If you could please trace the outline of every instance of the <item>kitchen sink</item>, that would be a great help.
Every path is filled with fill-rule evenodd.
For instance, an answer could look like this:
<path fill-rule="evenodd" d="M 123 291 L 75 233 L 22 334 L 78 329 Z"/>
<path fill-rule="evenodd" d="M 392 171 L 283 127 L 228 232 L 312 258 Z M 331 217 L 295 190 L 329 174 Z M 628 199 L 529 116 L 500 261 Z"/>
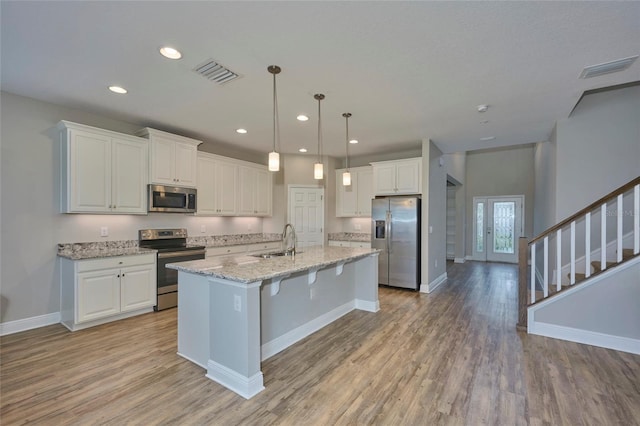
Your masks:
<path fill-rule="evenodd" d="M 265 259 L 273 258 L 276 257 L 289 256 L 293 255 L 289 252 L 281 251 L 277 252 L 273 252 L 269 253 L 257 254 L 252 255 L 252 256 Z M 301 251 L 297 251 L 299 252 L 295 252 L 298 254 L 302 253 Z"/>

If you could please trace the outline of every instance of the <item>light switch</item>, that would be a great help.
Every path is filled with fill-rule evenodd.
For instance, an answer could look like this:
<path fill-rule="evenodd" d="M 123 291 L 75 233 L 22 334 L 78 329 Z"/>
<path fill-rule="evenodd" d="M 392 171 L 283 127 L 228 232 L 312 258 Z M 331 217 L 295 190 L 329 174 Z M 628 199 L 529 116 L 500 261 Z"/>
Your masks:
<path fill-rule="evenodd" d="M 201 233 L 206 233 L 206 225 L 201 225 L 200 230 Z"/>
<path fill-rule="evenodd" d="M 429 233 L 432 234 L 433 232 L 433 226 L 429 225 Z"/>

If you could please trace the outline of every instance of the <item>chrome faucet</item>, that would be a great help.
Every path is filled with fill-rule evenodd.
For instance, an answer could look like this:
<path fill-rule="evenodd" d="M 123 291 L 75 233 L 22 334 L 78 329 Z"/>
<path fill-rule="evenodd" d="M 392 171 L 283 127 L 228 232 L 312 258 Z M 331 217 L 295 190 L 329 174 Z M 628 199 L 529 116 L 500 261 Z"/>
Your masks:
<path fill-rule="evenodd" d="M 294 227 L 291 223 L 287 223 L 284 227 L 282 235 L 283 243 L 285 248 L 284 250 L 286 255 L 291 255 L 295 258 L 297 239 L 296 232 Z M 293 247 L 289 247 L 287 239 L 287 230 L 289 227 L 292 231 L 288 234 L 293 236 Z"/>

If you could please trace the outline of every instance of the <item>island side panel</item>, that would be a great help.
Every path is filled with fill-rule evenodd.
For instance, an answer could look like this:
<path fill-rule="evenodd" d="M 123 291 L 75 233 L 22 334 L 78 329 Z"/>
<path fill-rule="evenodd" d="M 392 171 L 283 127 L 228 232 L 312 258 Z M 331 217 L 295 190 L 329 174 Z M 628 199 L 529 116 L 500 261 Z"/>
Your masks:
<path fill-rule="evenodd" d="M 200 275 L 179 271 L 178 275 L 179 289 L 178 318 L 178 354 L 206 369 L 209 358 L 210 342 L 209 319 L 209 289 L 210 285 L 207 277 Z"/>
<path fill-rule="evenodd" d="M 245 284 L 218 278 L 209 277 L 210 288 L 209 297 L 210 358 L 207 364 L 207 376 L 246 398 L 250 398 L 264 389 L 262 373 L 260 369 L 260 290 L 261 282 L 256 282 Z"/>
<path fill-rule="evenodd" d="M 370 256 L 360 259 L 354 263 L 355 267 L 356 284 L 355 288 L 356 308 L 362 310 L 373 312 L 379 311 L 378 286 L 378 252 Z"/>

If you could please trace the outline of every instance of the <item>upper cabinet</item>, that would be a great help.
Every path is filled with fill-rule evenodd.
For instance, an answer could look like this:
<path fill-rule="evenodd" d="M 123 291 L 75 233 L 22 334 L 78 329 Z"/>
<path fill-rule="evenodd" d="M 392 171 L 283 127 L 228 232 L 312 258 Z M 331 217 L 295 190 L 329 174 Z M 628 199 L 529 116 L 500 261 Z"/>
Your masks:
<path fill-rule="evenodd" d="M 371 163 L 373 167 L 373 177 L 374 195 L 381 195 L 421 194 L 421 168 L 422 158 L 412 158 L 399 160 L 376 162 Z"/>
<path fill-rule="evenodd" d="M 343 186 L 342 181 L 342 173 L 347 169 L 342 169 L 336 170 L 336 192 L 337 196 L 336 203 L 336 217 L 371 217 L 371 199 L 374 197 L 372 179 L 373 171 L 371 166 L 350 168 L 351 178 L 352 182 L 350 186 Z"/>
<path fill-rule="evenodd" d="M 272 177 L 265 166 L 219 156 L 202 152 L 198 152 L 198 204 L 197 215 L 235 216 L 270 216 L 272 212 Z"/>
<path fill-rule="evenodd" d="M 197 181 L 197 146 L 203 142 L 188 138 L 149 128 L 143 128 L 136 135 L 148 138 L 150 142 L 150 169 L 149 181 L 154 184 L 179 186 L 188 187 L 196 187 Z"/>
<path fill-rule="evenodd" d="M 147 214 L 146 199 L 148 152 L 148 140 L 66 121 L 62 121 L 58 125 L 60 133 L 61 171 L 61 213 L 112 213 Z"/>

